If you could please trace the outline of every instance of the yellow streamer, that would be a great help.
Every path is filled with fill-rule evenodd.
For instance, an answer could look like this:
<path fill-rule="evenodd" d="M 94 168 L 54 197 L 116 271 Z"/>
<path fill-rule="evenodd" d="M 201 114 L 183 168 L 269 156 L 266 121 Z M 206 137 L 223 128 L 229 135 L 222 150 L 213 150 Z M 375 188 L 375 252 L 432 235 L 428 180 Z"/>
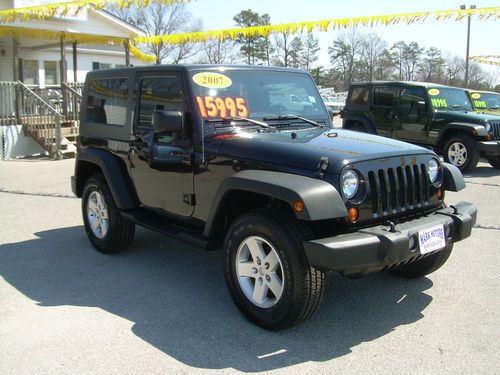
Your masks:
<path fill-rule="evenodd" d="M 50 4 L 38 6 L 10 9 L 0 11 L 0 23 L 11 23 L 18 19 L 22 21 L 32 20 L 30 19 L 45 20 L 62 16 L 74 16 L 78 14 L 84 9 L 89 6 L 99 10 L 109 5 L 116 5 L 121 9 L 133 6 L 139 7 L 145 7 L 149 5 L 150 0 L 79 0 L 70 2 Z M 187 3 L 191 0 L 151 0 L 151 2 L 168 5 L 172 5 L 178 3 Z"/>
<path fill-rule="evenodd" d="M 401 13 L 397 14 L 327 20 L 259 26 L 208 31 L 178 34 L 162 35 L 135 38 L 133 43 L 147 43 L 155 45 L 160 43 L 169 44 L 179 44 L 191 42 L 202 42 L 208 39 L 215 39 L 220 40 L 231 39 L 235 39 L 240 36 L 245 37 L 268 36 L 273 33 L 286 33 L 309 32 L 314 30 L 321 31 L 336 30 L 346 28 L 359 26 L 359 25 L 372 27 L 378 25 L 382 25 L 386 26 L 401 23 L 411 24 L 417 22 L 422 22 L 429 18 L 440 20 L 452 19 L 459 20 L 467 16 L 477 15 L 482 19 L 486 19 L 491 17 L 500 18 L 500 7 L 491 7 L 489 8 L 483 8 L 459 10 L 448 10 L 429 12 Z"/>
<path fill-rule="evenodd" d="M 129 43 L 128 46 L 131 53 L 138 58 L 146 62 L 153 63 L 157 62 L 156 61 L 156 56 L 146 54 L 141 51 L 133 45 Z"/>
<path fill-rule="evenodd" d="M 500 61 L 495 61 L 491 59 L 500 59 L 500 55 L 480 55 L 478 56 L 471 56 L 470 55 L 469 60 L 477 62 L 496 66 L 500 66 Z"/>

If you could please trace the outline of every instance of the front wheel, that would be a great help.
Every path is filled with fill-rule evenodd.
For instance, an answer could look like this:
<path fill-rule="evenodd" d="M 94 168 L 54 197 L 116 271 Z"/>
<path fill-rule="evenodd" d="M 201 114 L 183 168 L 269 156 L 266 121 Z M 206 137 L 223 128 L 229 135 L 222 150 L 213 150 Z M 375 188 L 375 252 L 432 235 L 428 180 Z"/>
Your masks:
<path fill-rule="evenodd" d="M 453 244 L 448 244 L 445 248 L 440 251 L 431 254 L 424 258 L 408 264 L 398 267 L 389 272 L 395 275 L 406 278 L 417 278 L 422 277 L 431 273 L 439 269 L 446 262 L 450 255 L 453 248 Z"/>
<path fill-rule="evenodd" d="M 230 228 L 224 244 L 225 254 L 224 271 L 226 284 L 233 301 L 244 316 L 252 322 L 266 329 L 277 330 L 295 326 L 307 320 L 319 305 L 323 295 L 325 280 L 324 274 L 310 266 L 301 243 L 308 235 L 308 230 L 293 218 L 267 210 L 258 210 L 246 214 L 237 219 Z"/>
<path fill-rule="evenodd" d="M 496 157 L 489 158 L 487 159 L 491 166 L 496 169 L 500 169 L 500 157 L 498 156 Z"/>
<path fill-rule="evenodd" d="M 82 201 L 82 211 L 85 228 L 89 239 L 92 244 L 99 252 L 106 253 L 116 253 L 125 250 L 129 245 L 133 239 L 135 231 L 135 224 L 122 218 L 118 209 L 116 206 L 103 175 L 99 173 L 89 178 L 86 182 L 83 190 Z"/>
<path fill-rule="evenodd" d="M 476 143 L 474 139 L 467 135 L 462 134 L 458 134 L 451 137 L 446 143 L 444 149 L 444 161 L 452 164 L 463 172 L 469 171 L 476 167 L 479 160 L 479 151 Z"/>

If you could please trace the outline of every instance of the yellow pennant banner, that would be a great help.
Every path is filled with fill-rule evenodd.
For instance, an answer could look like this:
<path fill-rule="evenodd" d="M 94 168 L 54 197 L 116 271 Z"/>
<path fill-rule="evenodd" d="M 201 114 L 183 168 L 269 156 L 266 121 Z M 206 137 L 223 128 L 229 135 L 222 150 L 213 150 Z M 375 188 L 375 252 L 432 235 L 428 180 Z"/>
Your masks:
<path fill-rule="evenodd" d="M 129 43 L 128 46 L 131 53 L 136 57 L 143 61 L 151 63 L 156 63 L 157 58 L 155 57 L 157 56 L 147 54 L 143 52 L 133 45 L 134 44 Z"/>
<path fill-rule="evenodd" d="M 181 44 L 191 42 L 201 42 L 212 39 L 224 40 L 229 39 L 235 39 L 240 36 L 245 37 L 269 36 L 270 34 L 287 32 L 290 33 L 335 30 L 360 26 L 387 26 L 402 23 L 410 24 L 418 22 L 422 22 L 428 19 L 442 20 L 453 19 L 458 21 L 468 16 L 477 16 L 481 19 L 486 19 L 491 17 L 500 18 L 500 7 L 490 7 L 486 8 L 434 11 L 410 13 L 348 18 L 292 23 L 250 27 L 244 28 L 237 28 L 179 34 L 161 35 L 135 38 L 133 42 L 138 43 L 161 44 L 159 43 L 174 44 Z"/>
<path fill-rule="evenodd" d="M 473 56 L 469 57 L 469 60 L 477 62 L 496 66 L 500 66 L 500 55 L 481 55 L 477 56 Z"/>
<path fill-rule="evenodd" d="M 0 23 L 10 23 L 16 20 L 26 21 L 31 19 L 46 20 L 56 17 L 67 16 L 75 16 L 88 6 L 91 6 L 95 9 L 102 9 L 109 5 L 116 5 L 121 9 L 133 6 L 140 7 L 146 7 L 152 3 L 156 3 L 168 5 L 172 5 L 178 3 L 187 3 L 191 0 L 80 0 L 29 7 L 2 10 L 0 12 Z"/>

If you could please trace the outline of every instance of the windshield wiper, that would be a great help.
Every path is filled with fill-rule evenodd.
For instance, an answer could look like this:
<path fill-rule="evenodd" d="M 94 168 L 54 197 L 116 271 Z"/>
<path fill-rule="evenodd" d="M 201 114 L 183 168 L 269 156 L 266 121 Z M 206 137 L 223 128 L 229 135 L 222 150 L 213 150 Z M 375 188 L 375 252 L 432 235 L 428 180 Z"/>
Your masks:
<path fill-rule="evenodd" d="M 236 116 L 232 117 L 226 117 L 224 118 L 208 119 L 204 121 L 207 122 L 214 123 L 212 122 L 226 123 L 234 121 L 245 121 L 254 124 L 258 125 L 265 128 L 270 128 L 270 125 L 262 121 L 260 121 L 244 117 L 239 116 Z"/>
<path fill-rule="evenodd" d="M 305 122 L 317 127 L 322 127 L 322 125 L 321 125 L 315 121 L 299 116 L 291 114 L 286 114 L 288 115 L 283 115 L 275 117 L 265 117 L 264 120 L 281 120 L 298 119 Z"/>

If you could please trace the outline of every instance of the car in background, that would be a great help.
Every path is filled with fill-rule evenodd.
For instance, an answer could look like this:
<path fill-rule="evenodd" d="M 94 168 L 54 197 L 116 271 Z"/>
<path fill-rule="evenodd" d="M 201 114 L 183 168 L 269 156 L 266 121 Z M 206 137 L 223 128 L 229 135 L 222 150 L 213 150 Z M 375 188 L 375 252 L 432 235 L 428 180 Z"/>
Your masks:
<path fill-rule="evenodd" d="M 376 81 L 355 83 L 350 86 L 345 108 L 342 112 L 343 128 L 375 134 L 410 142 L 434 149 L 443 156 L 444 160 L 458 167 L 462 172 L 472 170 L 477 164 L 480 156 L 485 157 L 494 168 L 500 169 L 500 118 L 494 115 L 474 112 L 468 97 L 463 89 L 423 82 L 398 82 Z"/>
<path fill-rule="evenodd" d="M 486 91 L 482 91 L 466 89 L 467 94 L 473 107 L 474 111 L 481 113 L 485 113 L 497 115 L 500 115 L 500 94 L 496 92 Z"/>
<path fill-rule="evenodd" d="M 345 105 L 345 101 L 341 101 L 333 97 L 330 97 L 322 96 L 322 98 L 327 108 L 333 117 L 339 115 Z"/>

